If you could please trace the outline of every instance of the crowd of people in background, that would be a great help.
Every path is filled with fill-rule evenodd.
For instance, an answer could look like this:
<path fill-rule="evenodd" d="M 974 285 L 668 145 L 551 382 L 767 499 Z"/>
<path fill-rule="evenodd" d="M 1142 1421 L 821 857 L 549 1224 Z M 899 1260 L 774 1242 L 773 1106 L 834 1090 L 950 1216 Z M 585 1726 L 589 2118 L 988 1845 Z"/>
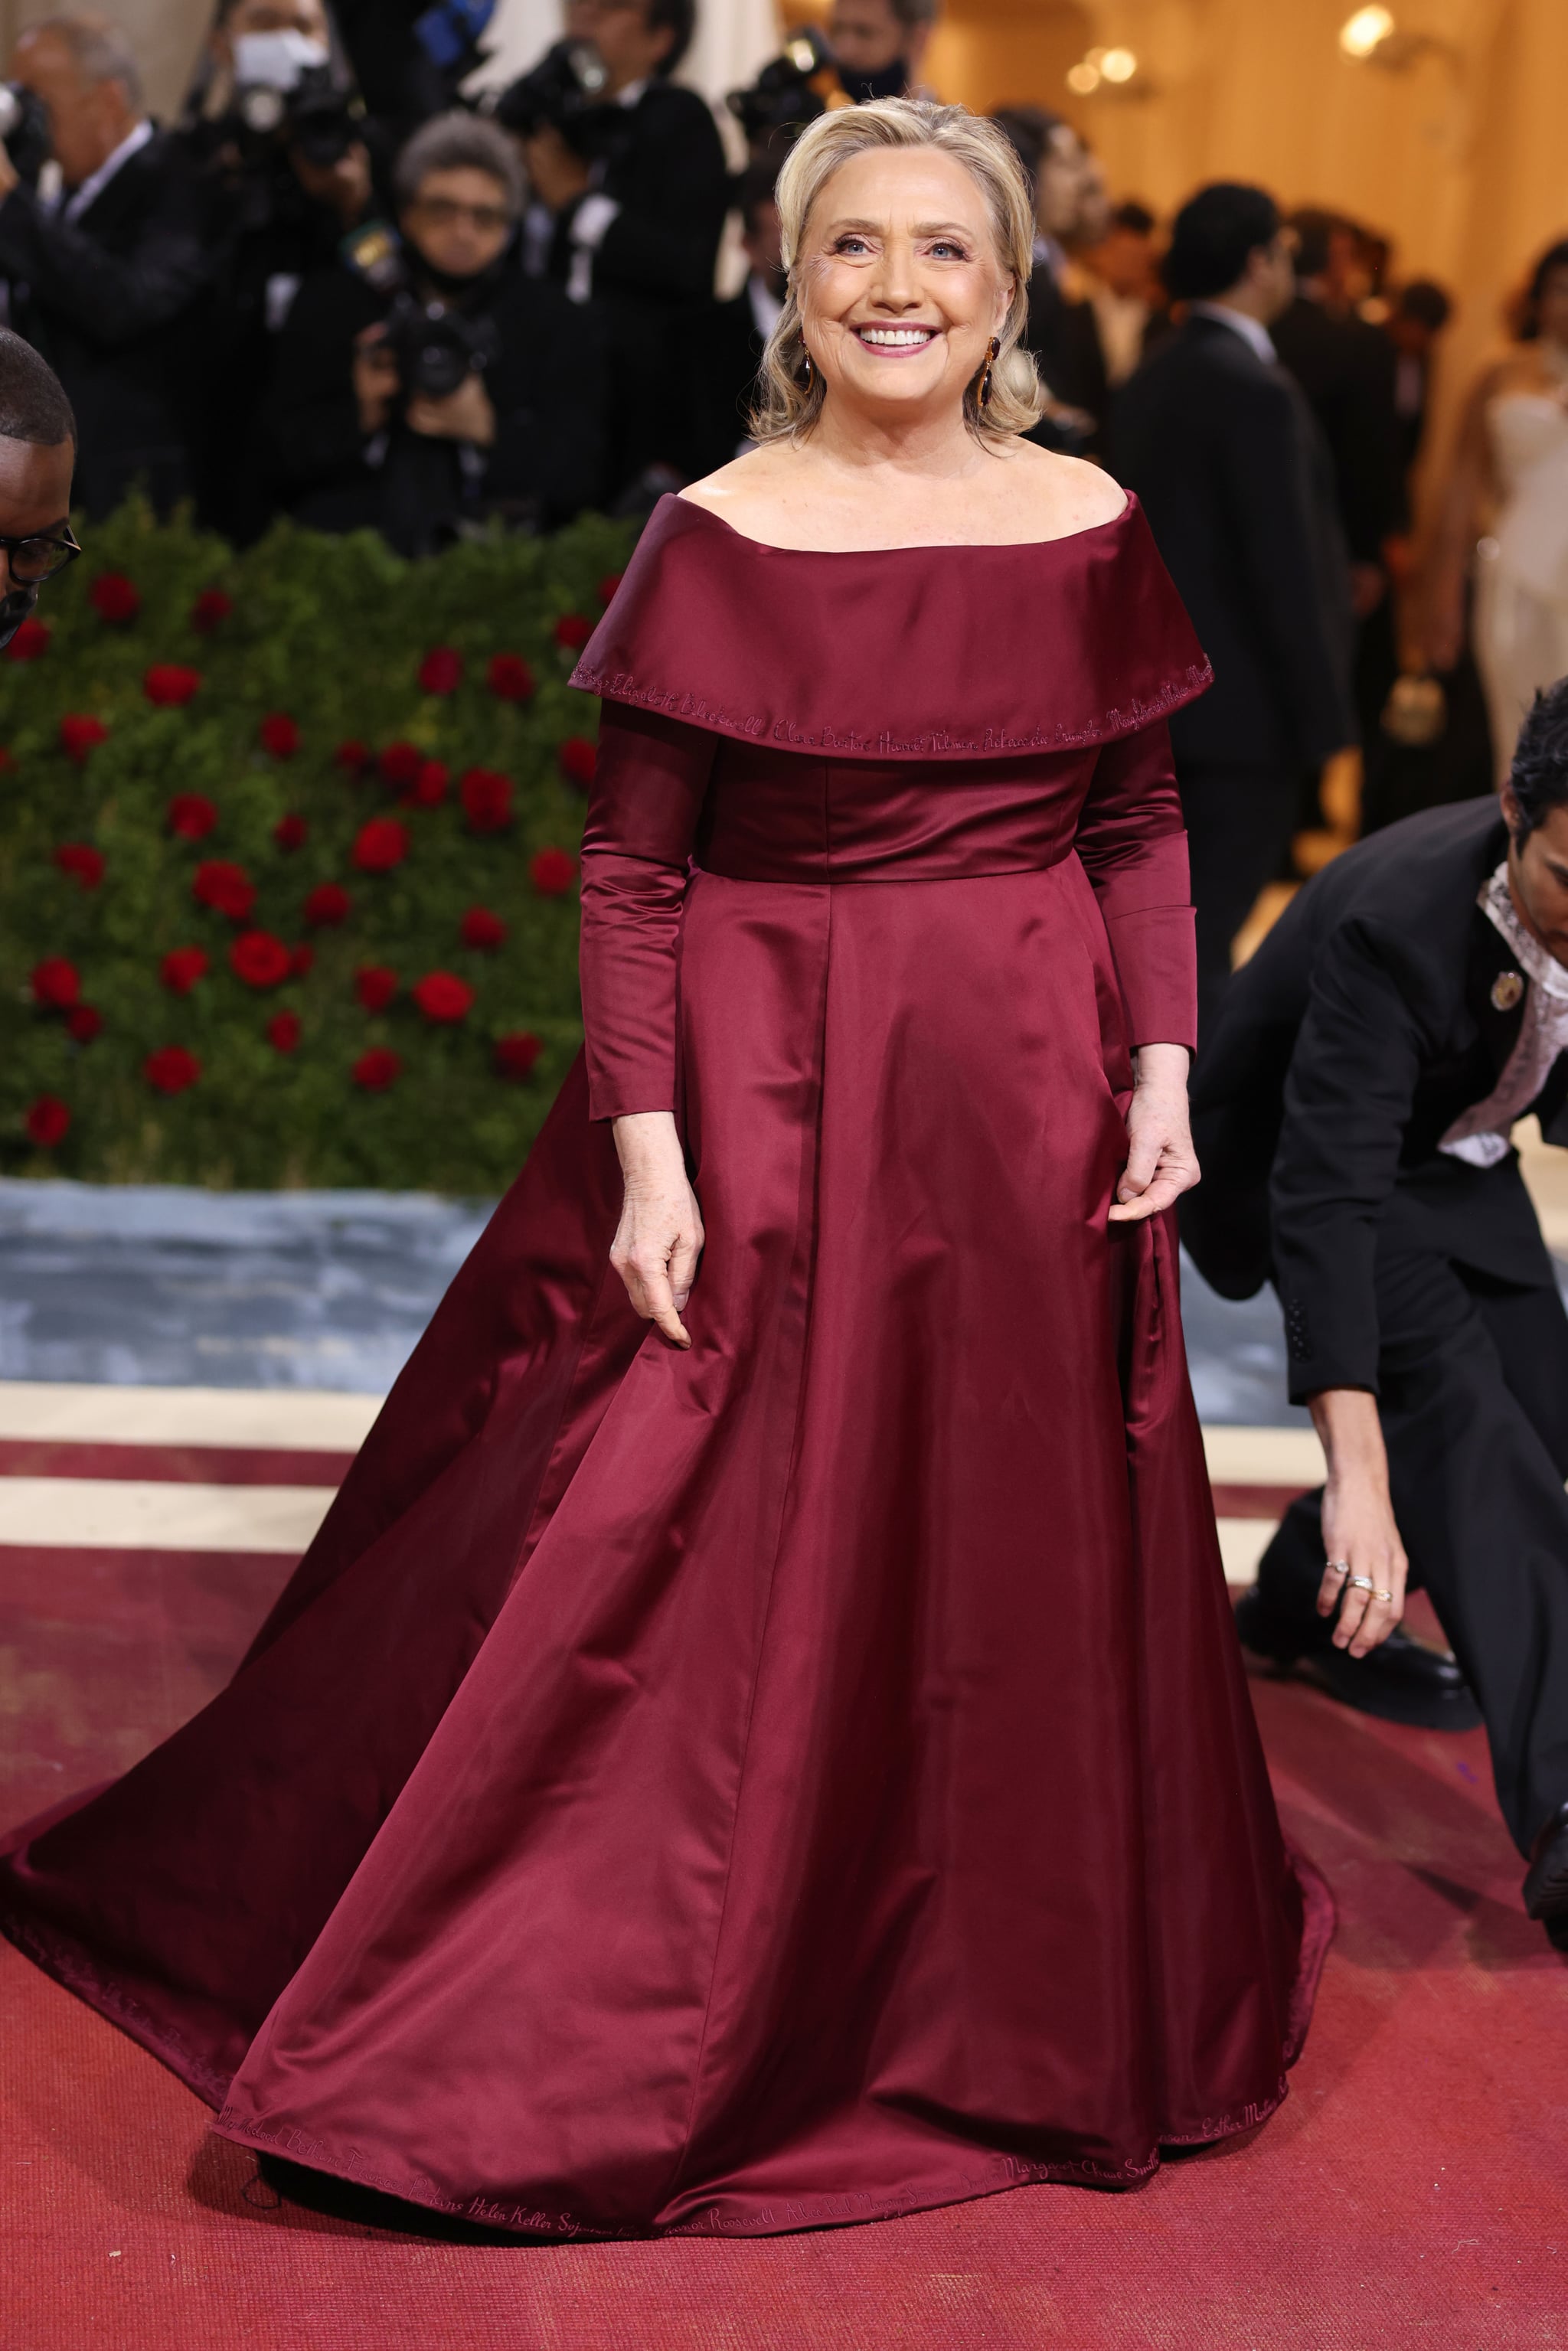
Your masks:
<path fill-rule="evenodd" d="M 634 515 L 743 447 L 756 367 L 785 293 L 774 178 L 800 120 L 821 106 L 916 90 L 938 0 L 846 0 L 732 100 L 735 154 L 704 99 L 674 78 L 695 35 L 696 0 L 564 0 L 561 39 L 509 89 L 466 99 L 485 6 L 221 0 L 178 121 L 150 120 L 132 48 L 106 18 L 68 13 L 29 26 L 16 47 L 0 172 L 0 304 L 57 368 L 81 420 L 78 503 L 96 518 L 140 486 L 162 512 L 186 499 L 207 524 L 243 544 L 281 513 L 328 531 L 371 527 L 411 557 L 474 528 L 553 528 L 589 507 Z M 1037 191 L 1029 340 L 1050 397 L 1036 438 L 1104 463 L 1140 494 L 1221 680 L 1177 730 L 1210 965 L 1304 821 L 1325 754 L 1361 742 L 1364 825 L 1478 788 L 1507 755 L 1522 694 L 1568 667 L 1568 244 L 1545 254 L 1522 304 L 1511 352 L 1474 389 L 1427 577 L 1416 579 L 1409 490 L 1449 297 L 1430 280 L 1398 281 L 1385 240 L 1324 209 L 1282 216 L 1260 189 L 1207 188 L 1166 227 L 1138 200 L 1114 202 L 1093 152 L 1065 119 L 1025 104 L 997 110 Z M 1442 691 L 1410 689 L 1423 667 L 1448 675 Z"/>

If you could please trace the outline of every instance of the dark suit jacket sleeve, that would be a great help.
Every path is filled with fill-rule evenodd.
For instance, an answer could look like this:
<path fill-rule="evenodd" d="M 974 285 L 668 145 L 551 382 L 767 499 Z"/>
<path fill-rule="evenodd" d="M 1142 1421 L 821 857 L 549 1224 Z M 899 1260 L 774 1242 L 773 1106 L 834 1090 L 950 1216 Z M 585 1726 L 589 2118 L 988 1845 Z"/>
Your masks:
<path fill-rule="evenodd" d="M 125 343 L 177 318 L 202 294 L 214 272 L 196 209 L 173 184 L 159 193 L 130 252 L 110 252 L 81 227 L 44 214 L 29 190 L 18 186 L 0 204 L 0 274 L 29 284 L 37 303 L 68 319 L 78 333 L 108 348 Z"/>
<path fill-rule="evenodd" d="M 1396 352 L 1386 338 L 1370 329 L 1357 339 L 1356 364 L 1348 392 L 1343 447 L 1335 453 L 1341 468 L 1346 535 L 1352 555 L 1360 561 L 1378 561 L 1385 538 L 1406 527 L 1409 518 L 1396 403 Z"/>
<path fill-rule="evenodd" d="M 1274 1276 L 1285 1313 L 1291 1399 L 1297 1403 L 1327 1387 L 1378 1390 L 1379 1334 L 1374 1277 L 1379 1217 L 1395 1186 L 1403 1139 L 1421 1066 L 1423 1037 L 1398 977 L 1398 942 L 1367 921 L 1343 923 L 1324 943 L 1285 1086 L 1284 1116 L 1270 1187 Z"/>
<path fill-rule="evenodd" d="M 501 311 L 502 353 L 488 382 L 497 414 L 497 436 L 486 466 L 486 491 L 494 499 L 538 497 L 547 524 L 554 528 L 601 499 L 605 490 L 609 369 L 605 325 L 594 307 L 574 305 L 545 281 L 523 281 L 530 299 Z"/>
<path fill-rule="evenodd" d="M 1098 900 L 1127 1010 L 1132 1045 L 1162 1042 L 1196 1046 L 1197 1006 L 1196 956 L 1186 844 L 1166 722 L 1159 720 L 1101 749 L 1079 823 L 1074 845 Z"/>
<path fill-rule="evenodd" d="M 712 297 L 716 256 L 728 201 L 727 165 L 717 129 L 705 102 L 694 93 L 671 88 L 661 90 L 622 173 L 614 176 L 605 192 L 618 196 L 623 208 L 607 229 L 593 258 L 594 294 L 632 293 L 666 300 L 704 301 Z"/>
<path fill-rule="evenodd" d="M 1305 767 L 1315 764 L 1354 737 L 1354 726 L 1326 611 L 1319 594 L 1320 564 L 1309 506 L 1311 488 L 1301 430 L 1311 418 L 1287 381 L 1261 371 L 1238 382 L 1241 395 L 1228 404 L 1222 489 L 1244 588 L 1269 650 L 1271 669 L 1291 712 L 1294 750 Z"/>
<path fill-rule="evenodd" d="M 275 343 L 272 382 L 264 413 L 271 473 L 279 486 L 292 493 L 361 471 L 366 444 L 361 425 L 352 374 L 357 334 L 381 316 L 386 305 L 357 277 L 337 266 L 307 278 Z"/>

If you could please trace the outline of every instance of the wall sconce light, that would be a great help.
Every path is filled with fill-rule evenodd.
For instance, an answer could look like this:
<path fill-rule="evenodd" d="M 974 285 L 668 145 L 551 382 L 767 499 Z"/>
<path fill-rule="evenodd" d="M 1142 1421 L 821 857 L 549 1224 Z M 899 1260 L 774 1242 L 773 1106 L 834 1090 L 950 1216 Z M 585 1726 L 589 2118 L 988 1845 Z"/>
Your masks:
<path fill-rule="evenodd" d="M 1091 48 L 1082 59 L 1070 68 L 1065 77 L 1067 87 L 1076 95 L 1085 98 L 1105 88 L 1124 92 L 1140 78 L 1140 62 L 1134 52 L 1124 47 Z"/>
<path fill-rule="evenodd" d="M 1390 7 L 1379 4 L 1359 6 L 1342 25 L 1338 37 L 1341 53 L 1351 62 L 1372 64 L 1389 70 L 1404 71 L 1425 57 L 1437 55 L 1457 63 L 1458 54 L 1450 44 L 1427 33 L 1400 29 Z"/>
<path fill-rule="evenodd" d="M 1359 63 L 1375 58 L 1379 48 L 1392 38 L 1396 31 L 1396 21 L 1389 8 L 1384 5 L 1366 5 L 1357 9 L 1342 26 L 1339 35 L 1339 47 L 1345 57 Z"/>

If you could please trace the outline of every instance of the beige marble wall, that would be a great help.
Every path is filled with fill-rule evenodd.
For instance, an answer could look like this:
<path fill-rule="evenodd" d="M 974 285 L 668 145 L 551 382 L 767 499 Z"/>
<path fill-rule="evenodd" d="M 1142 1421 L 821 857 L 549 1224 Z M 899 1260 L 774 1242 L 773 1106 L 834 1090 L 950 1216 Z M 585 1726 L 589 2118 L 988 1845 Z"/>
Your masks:
<path fill-rule="evenodd" d="M 1287 202 L 1339 204 L 1394 237 L 1404 272 L 1436 275 L 1458 296 L 1459 311 L 1447 344 L 1434 444 L 1439 458 L 1460 389 L 1498 334 L 1500 309 L 1536 251 L 1568 230 L 1568 174 L 1564 172 L 1563 93 L 1568 90 L 1568 0 L 1389 0 L 1400 29 L 1424 35 L 1430 46 L 1402 72 L 1345 60 L 1336 36 L 1356 0 L 950 0 L 933 51 L 930 78 L 943 94 L 985 109 L 1005 95 L 1048 104 L 1077 120 L 1105 159 L 1114 188 L 1168 210 L 1202 180 L 1223 175 L 1261 181 Z M 1144 69 L 1131 92 L 1076 99 L 1064 86 L 1065 68 L 1092 45 L 1133 47 Z"/>
<path fill-rule="evenodd" d="M 134 44 L 142 70 L 152 111 L 165 120 L 176 114 L 213 13 L 207 0 L 97 0 L 96 11 L 122 26 Z M 6 57 L 21 26 L 61 12 L 43 0 L 0 0 L 0 44 Z"/>

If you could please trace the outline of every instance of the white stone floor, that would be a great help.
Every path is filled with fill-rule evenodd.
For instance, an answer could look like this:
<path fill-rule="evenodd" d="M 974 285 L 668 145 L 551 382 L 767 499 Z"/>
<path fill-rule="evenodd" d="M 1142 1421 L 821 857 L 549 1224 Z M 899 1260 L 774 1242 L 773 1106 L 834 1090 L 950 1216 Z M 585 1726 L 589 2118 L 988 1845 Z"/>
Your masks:
<path fill-rule="evenodd" d="M 487 1205 L 379 1194 L 221 1195 L 162 1188 L 0 1182 L 0 1546 L 299 1554 L 322 1520 L 339 1468 L 323 1464 L 314 1483 L 299 1455 L 351 1456 L 450 1279 L 484 1226 Z M 1186 1267 L 1183 1318 L 1212 1480 L 1221 1489 L 1220 1541 L 1228 1581 L 1247 1583 L 1273 1529 L 1278 1493 L 1319 1482 L 1322 1458 L 1305 1414 L 1287 1404 L 1279 1312 L 1270 1293 L 1239 1307 L 1219 1300 Z M 1568 1157 L 1521 1134 L 1527 1173 L 1551 1245 L 1568 1258 Z"/>

